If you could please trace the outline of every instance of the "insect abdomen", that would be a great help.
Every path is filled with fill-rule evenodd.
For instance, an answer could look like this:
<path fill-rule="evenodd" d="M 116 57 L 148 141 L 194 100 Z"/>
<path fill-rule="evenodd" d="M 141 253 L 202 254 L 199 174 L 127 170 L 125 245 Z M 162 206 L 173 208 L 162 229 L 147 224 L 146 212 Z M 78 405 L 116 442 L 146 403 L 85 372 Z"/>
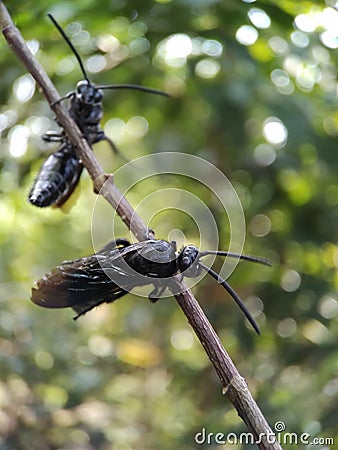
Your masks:
<path fill-rule="evenodd" d="M 74 150 L 71 145 L 66 145 L 49 156 L 41 168 L 37 176 L 29 195 L 29 201 L 36 206 L 41 207 L 47 207 L 53 205 L 59 207 L 63 205 L 75 189 L 81 174 L 83 167 L 76 155 Z"/>

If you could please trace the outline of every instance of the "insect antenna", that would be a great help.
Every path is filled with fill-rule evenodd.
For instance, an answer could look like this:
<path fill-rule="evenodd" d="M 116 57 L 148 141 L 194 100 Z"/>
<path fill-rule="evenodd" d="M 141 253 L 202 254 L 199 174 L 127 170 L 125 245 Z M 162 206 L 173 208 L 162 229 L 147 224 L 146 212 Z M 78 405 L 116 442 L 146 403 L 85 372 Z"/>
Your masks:
<path fill-rule="evenodd" d="M 230 257 L 244 260 L 272 267 L 272 264 L 268 259 L 260 257 L 242 254 L 240 254 L 224 251 L 210 251 L 206 251 L 200 252 L 199 257 L 201 257 L 209 255 L 226 256 Z"/>
<path fill-rule="evenodd" d="M 61 35 L 69 46 L 74 54 L 78 62 L 82 72 L 86 81 L 90 84 L 90 81 L 88 76 L 86 72 L 82 61 L 77 51 L 70 40 L 67 36 L 64 31 L 54 18 L 49 12 L 48 16 L 60 33 Z"/>
<path fill-rule="evenodd" d="M 107 85 L 97 86 L 98 89 L 129 89 L 141 91 L 148 93 L 169 97 L 171 96 L 167 93 L 163 91 L 151 88 L 145 87 L 139 85 L 127 84 L 120 84 L 118 85 Z"/>
<path fill-rule="evenodd" d="M 142 91 L 148 93 L 170 97 L 170 95 L 163 91 L 159 90 L 131 84 L 123 84 L 119 85 L 109 85 L 97 86 L 97 89 L 130 89 Z M 74 46 L 61 27 L 49 12 L 48 16 L 60 33 L 61 35 L 69 46 L 74 54 L 78 62 L 82 72 L 86 81 L 90 84 L 90 81 L 85 69 L 82 61 L 77 51 Z"/>
<path fill-rule="evenodd" d="M 220 284 L 224 287 L 234 300 L 242 311 L 254 329 L 259 336 L 260 334 L 260 330 L 257 324 L 251 314 L 248 310 L 239 296 L 229 284 L 222 278 L 221 278 L 219 274 L 199 261 L 199 265 L 216 280 Z"/>

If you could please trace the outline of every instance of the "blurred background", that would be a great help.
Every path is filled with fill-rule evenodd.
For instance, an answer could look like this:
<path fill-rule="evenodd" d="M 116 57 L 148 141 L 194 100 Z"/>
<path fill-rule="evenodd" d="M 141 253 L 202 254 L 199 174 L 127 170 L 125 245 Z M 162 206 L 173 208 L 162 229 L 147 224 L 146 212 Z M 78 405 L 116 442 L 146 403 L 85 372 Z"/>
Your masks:
<path fill-rule="evenodd" d="M 104 92 L 104 130 L 128 160 L 160 151 L 184 152 L 204 158 L 219 168 L 231 181 L 242 203 L 246 220 L 245 252 L 270 257 L 274 263 L 272 270 L 242 262 L 229 280 L 259 321 L 263 335 L 256 337 L 226 292 L 213 280 L 205 278 L 193 290 L 272 427 L 281 420 L 287 433 L 308 433 L 322 443 L 307 448 L 316 449 L 336 448 L 326 438 L 338 438 L 338 311 L 337 294 L 338 152 L 337 74 L 338 16 L 336 0 L 321 1 L 187 0 L 129 1 L 117 0 L 58 2 L 13 0 L 7 4 L 15 22 L 62 96 L 74 89 L 76 82 L 83 78 L 74 56 L 46 16 L 49 11 L 54 15 L 81 54 L 92 81 L 99 84 L 137 83 L 171 92 L 171 100 L 134 91 Z M 175 300 L 170 298 L 151 305 L 147 299 L 129 294 L 112 305 L 102 306 L 74 323 L 71 310 L 43 310 L 29 301 L 32 284 L 61 261 L 93 253 L 91 226 L 96 197 L 87 174 L 83 174 L 81 194 L 68 215 L 56 209 L 39 209 L 27 203 L 27 194 L 42 163 L 57 146 L 42 142 L 40 135 L 50 129 L 57 129 L 51 110 L 29 75 L 1 38 L 0 45 L 1 102 L 0 119 L 1 144 L 0 149 L 0 449 L 5 450 L 47 449 L 88 450 L 256 448 L 252 445 L 197 444 L 194 436 L 204 428 L 211 433 L 241 433 L 247 431 L 231 404 L 222 394 L 219 380 Z M 167 176 L 151 178 L 127 194 L 135 208 L 146 194 L 168 186 L 191 192 L 209 206 L 218 226 L 220 248 L 226 249 L 229 241 L 228 217 L 211 192 L 195 180 Z M 187 242 L 199 243 L 195 224 L 187 214 L 169 210 L 154 216 L 150 223 L 159 238 L 167 238 L 171 230 L 180 230 Z M 112 172 L 125 163 L 103 142 L 95 145 L 95 153 L 106 170 Z M 94 222 L 102 225 L 102 246 L 110 236 L 112 211 L 99 203 Z M 129 237 L 129 231 L 117 220 L 115 233 L 120 237 Z M 155 206 L 166 207 L 166 197 L 156 196 Z M 288 443 L 284 448 L 301 448 Z"/>

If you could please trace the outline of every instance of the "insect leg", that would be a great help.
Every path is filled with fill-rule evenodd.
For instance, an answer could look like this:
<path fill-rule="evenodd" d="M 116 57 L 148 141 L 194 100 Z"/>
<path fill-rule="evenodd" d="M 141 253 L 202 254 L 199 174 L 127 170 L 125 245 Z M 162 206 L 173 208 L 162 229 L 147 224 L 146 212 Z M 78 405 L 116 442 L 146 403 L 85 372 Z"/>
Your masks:
<path fill-rule="evenodd" d="M 131 244 L 128 240 L 120 238 L 111 241 L 102 248 L 98 253 L 104 253 L 109 252 L 117 248 L 121 248 L 122 249 L 131 245 Z"/>
<path fill-rule="evenodd" d="M 55 106 L 56 104 L 60 103 L 65 100 L 70 98 L 74 97 L 75 94 L 74 91 L 72 91 L 70 92 L 63 97 L 60 98 L 52 103 L 51 102 L 51 106 Z"/>
<path fill-rule="evenodd" d="M 159 299 L 165 290 L 166 288 L 166 286 L 156 285 L 154 282 L 154 288 L 150 293 L 148 297 L 149 299 L 152 303 L 156 303 Z"/>
<path fill-rule="evenodd" d="M 42 139 L 47 142 L 57 142 L 64 141 L 65 139 L 65 135 L 62 133 L 54 132 L 52 131 L 48 131 L 42 135 Z"/>
<path fill-rule="evenodd" d="M 97 141 L 95 138 L 95 142 L 98 142 L 104 140 L 107 142 L 113 151 L 115 155 L 119 156 L 122 160 L 128 163 L 130 160 L 124 156 L 120 150 L 119 150 L 115 144 L 111 139 L 107 137 L 103 131 L 100 131 L 98 134 L 99 138 L 98 136 Z M 102 133 L 101 135 L 99 134 Z"/>

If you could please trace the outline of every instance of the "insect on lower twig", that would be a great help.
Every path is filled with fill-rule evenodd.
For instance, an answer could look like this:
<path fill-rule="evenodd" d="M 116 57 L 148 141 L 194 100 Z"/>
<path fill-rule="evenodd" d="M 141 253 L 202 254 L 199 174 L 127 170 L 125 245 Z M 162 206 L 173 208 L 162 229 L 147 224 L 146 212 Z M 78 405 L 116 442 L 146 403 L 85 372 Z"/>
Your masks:
<path fill-rule="evenodd" d="M 29 195 L 29 201 L 34 205 L 40 207 L 54 206 L 61 207 L 71 195 L 77 186 L 83 167 L 74 148 L 68 141 L 65 133 L 63 129 L 61 132 L 47 132 L 41 137 L 48 142 L 61 142 L 59 149 L 48 157 L 38 173 Z M 48 13 L 49 17 L 75 55 L 85 80 L 78 81 L 75 90 L 62 97 L 58 102 L 70 99 L 69 112 L 90 145 L 103 140 L 107 141 L 115 153 L 119 153 L 114 143 L 108 138 L 100 127 L 100 123 L 103 113 L 102 99 L 104 89 L 131 89 L 164 96 L 170 96 L 166 93 L 156 89 L 130 84 L 96 86 L 90 80 L 79 55 L 72 43 L 52 15 Z"/>
<path fill-rule="evenodd" d="M 111 242 L 96 254 L 71 261 L 66 261 L 37 282 L 37 288 L 32 289 L 32 301 L 38 305 L 49 308 L 60 308 L 71 307 L 75 310 L 79 317 L 102 303 L 110 303 L 125 295 L 135 287 L 153 284 L 154 288 L 148 297 L 151 301 L 156 302 L 171 282 L 170 278 L 179 273 L 184 277 L 194 278 L 200 275 L 203 269 L 222 285 L 236 302 L 255 330 L 259 335 L 259 327 L 239 296 L 229 284 L 210 268 L 204 265 L 201 260 L 204 256 L 212 254 L 231 257 L 267 265 L 271 265 L 269 261 L 263 258 L 245 255 L 241 255 L 223 251 L 206 251 L 200 252 L 195 246 L 189 245 L 184 247 L 177 253 L 175 241 L 169 242 L 162 240 L 150 240 L 131 244 L 125 240 L 120 239 Z"/>

